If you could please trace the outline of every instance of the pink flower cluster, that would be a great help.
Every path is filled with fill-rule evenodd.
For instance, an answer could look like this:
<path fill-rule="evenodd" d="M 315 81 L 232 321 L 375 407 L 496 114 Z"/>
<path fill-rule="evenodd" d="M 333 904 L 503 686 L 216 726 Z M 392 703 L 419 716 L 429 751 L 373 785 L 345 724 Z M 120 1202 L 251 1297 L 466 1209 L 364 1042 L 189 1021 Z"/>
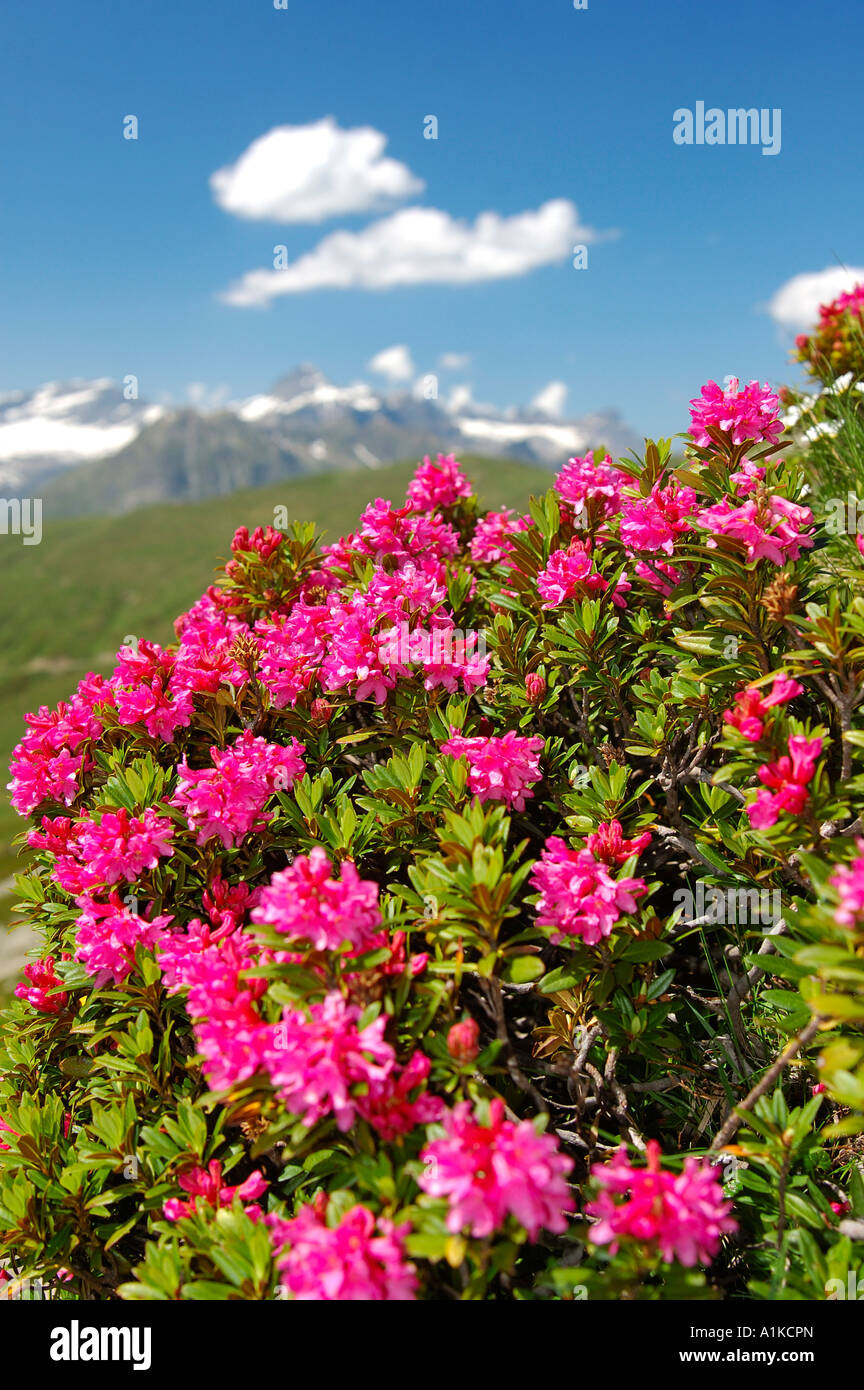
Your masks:
<path fill-rule="evenodd" d="M 716 548 L 718 535 L 727 537 L 744 546 L 748 563 L 766 558 L 778 566 L 799 559 L 802 548 L 811 548 L 815 541 L 801 529 L 813 525 L 813 515 L 811 509 L 791 502 L 781 496 L 772 496 L 766 499 L 752 499 L 738 506 L 726 499 L 700 511 L 695 518 L 695 524 L 712 532 L 706 543 L 709 548 Z"/>
<path fill-rule="evenodd" d="M 762 785 L 755 802 L 745 808 L 753 829 L 761 830 L 774 826 L 781 813 L 801 815 L 809 800 L 808 785 L 812 779 L 822 748 L 822 738 L 817 738 L 808 741 L 805 737 L 792 735 L 788 741 L 788 753 L 772 763 L 760 766 L 758 773 Z"/>
<path fill-rule="evenodd" d="M 736 729 L 750 742 L 757 742 L 762 738 L 768 709 L 788 703 L 792 699 L 803 693 L 803 685 L 779 672 L 774 675 L 772 689 L 766 696 L 760 688 L 752 685 L 734 695 L 735 708 L 724 710 L 724 721 Z"/>
<path fill-rule="evenodd" d="M 410 1227 L 406 1224 L 398 1226 L 384 1219 L 377 1220 L 369 1209 L 359 1204 L 350 1208 L 337 1224 L 329 1225 L 325 1219 L 326 1201 L 302 1207 L 294 1218 L 286 1220 L 273 1214 L 267 1218 L 278 1267 L 287 1293 L 297 1301 L 412 1301 L 416 1296 L 417 1282 L 414 1267 L 405 1260 L 404 1239 Z"/>
<path fill-rule="evenodd" d="M 103 725 L 96 712 L 101 705 L 110 706 L 114 703 L 113 692 L 102 677 L 91 673 L 79 683 L 76 693 L 68 703 L 62 703 L 53 711 L 42 705 L 36 714 L 24 715 L 29 731 L 14 750 L 11 765 L 12 780 L 8 783 L 13 807 L 20 815 L 28 815 L 42 803 L 55 802 L 70 806 L 81 791 L 81 775 L 93 765 L 86 746 L 102 734 Z"/>
<path fill-rule="evenodd" d="M 557 944 L 575 936 L 591 947 L 610 935 L 622 914 L 636 911 L 638 897 L 645 893 L 646 885 L 642 878 L 612 879 L 604 862 L 590 849 L 572 850 L 557 836 L 547 838 L 541 858 L 532 869 L 532 885 L 540 895 L 537 907 L 537 925 L 552 930 L 552 940 Z M 615 831 L 601 826 L 594 841 L 606 858 L 614 849 L 619 853 L 626 842 L 617 842 Z M 641 848 L 645 841 L 644 836 L 631 844 Z"/>
<path fill-rule="evenodd" d="M 331 1113 L 342 1131 L 349 1129 L 359 1115 L 386 1137 L 394 1137 L 438 1116 L 441 1102 L 424 1090 L 430 1063 L 421 1053 L 414 1053 L 402 1067 L 384 1035 L 388 1019 L 383 1014 L 360 1030 L 361 1009 L 333 989 L 307 1011 L 286 1009 L 280 1021 L 271 1024 L 262 1017 L 257 1006 L 267 984 L 253 975 L 256 959 L 267 960 L 251 937 L 231 920 L 215 930 L 195 918 L 185 933 L 165 934 L 158 949 L 166 987 L 172 992 L 188 991 L 187 1009 L 196 1022 L 196 1038 L 211 1088 L 222 1091 L 262 1073 L 291 1110 L 312 1126 Z M 341 881 L 332 878 L 326 854 L 314 849 L 308 858 L 302 856 L 257 894 L 251 917 L 282 929 L 292 941 L 305 940 L 325 950 L 351 940 L 355 950 L 377 949 L 388 940 L 375 929 L 380 923 L 376 885 L 360 879 L 353 865 L 344 864 Z M 406 963 L 403 937 L 391 941 L 394 968 L 415 972 L 426 965 L 422 956 Z"/>
<path fill-rule="evenodd" d="M 441 560 L 458 552 L 458 535 L 451 525 L 436 515 L 417 511 L 409 504 L 397 509 L 388 501 L 379 498 L 367 507 L 361 517 L 359 531 L 356 536 L 349 536 L 343 544 L 380 563 L 385 555 L 404 560 L 422 557 L 427 551 Z"/>
<path fill-rule="evenodd" d="M 18 983 L 15 988 L 15 996 L 28 1002 L 36 1011 L 48 1014 L 56 1014 L 66 1007 L 69 997 L 62 987 L 62 981 L 55 975 L 55 958 L 51 956 L 36 962 L 31 962 L 24 967 L 24 973 L 30 984 Z"/>
<path fill-rule="evenodd" d="M 245 525 L 237 529 L 231 543 L 231 549 L 234 554 L 247 553 L 257 554 L 264 561 L 269 560 L 279 549 L 284 539 L 283 535 L 268 525 L 265 529 L 260 526 L 256 527 L 251 537 Z"/>
<path fill-rule="evenodd" d="M 596 831 L 588 835 L 586 842 L 586 848 L 596 859 L 610 865 L 620 865 L 634 855 L 639 855 L 652 839 L 651 832 L 647 831 L 631 840 L 624 837 L 621 824 L 616 818 L 607 823 L 600 823 Z"/>
<path fill-rule="evenodd" d="M 539 761 L 539 755 L 544 746 L 544 739 L 536 736 L 521 736 L 509 731 L 502 736 L 468 737 L 455 734 L 441 746 L 441 752 L 457 758 L 465 757 L 469 768 L 467 789 L 482 801 L 499 800 L 519 811 L 524 810 L 526 799 L 532 798 L 534 794 L 530 789 L 542 776 Z"/>
<path fill-rule="evenodd" d="M 150 951 L 156 947 L 173 918 L 169 915 L 158 916 L 150 920 L 140 916 L 121 901 L 118 894 L 112 893 L 108 902 L 100 903 L 86 896 L 80 900 L 81 911 L 77 921 L 77 942 L 76 959 L 83 963 L 99 988 L 110 982 L 117 986 L 122 985 L 134 968 L 136 950 L 139 945 Z"/>
<path fill-rule="evenodd" d="M 780 400 L 767 385 L 760 385 L 755 379 L 739 390 L 739 378 L 731 378 L 728 388 L 724 390 L 713 380 L 702 387 L 700 397 L 691 401 L 691 434 L 698 447 L 713 447 L 714 443 L 708 433 L 710 427 L 730 435 L 735 445 L 765 441 L 773 444 L 784 430 L 779 418 Z"/>
<path fill-rule="evenodd" d="M 196 831 L 198 844 L 203 845 L 212 836 L 217 836 L 227 848 L 234 848 L 250 831 L 263 829 L 273 815 L 264 811 L 266 803 L 277 790 L 287 790 L 305 773 L 304 747 L 293 738 L 287 746 L 270 743 L 246 731 L 226 750 L 211 748 L 212 768 L 192 770 L 185 761 L 179 766 L 179 781 L 170 803 L 184 810 L 190 828 Z"/>
<path fill-rule="evenodd" d="M 864 838 L 858 836 L 855 843 L 858 853 L 849 866 L 838 866 L 834 871 L 829 881 L 839 897 L 839 904 L 834 915 L 837 923 L 846 928 L 858 927 L 864 917 Z"/>
<path fill-rule="evenodd" d="M 692 519 L 698 505 L 694 488 L 673 482 L 663 487 L 658 483 L 653 487 L 649 496 L 625 501 L 622 511 L 619 531 L 622 542 L 633 550 L 647 552 L 663 551 L 669 556 L 673 555 L 675 539 L 680 534 L 692 529 Z"/>
<path fill-rule="evenodd" d="M 577 539 L 572 541 L 566 549 L 559 549 L 551 554 L 545 568 L 537 575 L 537 587 L 545 609 L 556 608 L 573 596 L 586 597 L 598 591 L 603 592 L 608 586 L 607 581 L 593 569 L 591 555 L 585 543 Z"/>
<path fill-rule="evenodd" d="M 347 860 L 342 866 L 341 879 L 332 878 L 330 861 L 322 848 L 314 847 L 308 856 L 298 856 L 288 868 L 273 875 L 269 886 L 262 890 L 252 916 L 252 922 L 271 925 L 291 939 L 308 942 L 315 950 L 337 950 L 345 941 L 358 948 L 367 947 L 381 922 L 378 900 L 378 885 L 372 881 L 361 879 L 354 864 Z"/>
<path fill-rule="evenodd" d="M 594 1245 L 608 1245 L 613 1255 L 624 1241 L 644 1245 L 656 1245 L 664 1261 L 677 1260 L 685 1266 L 710 1263 L 718 1251 L 722 1234 L 735 1231 L 738 1225 L 729 1215 L 732 1204 L 723 1200 L 722 1183 L 716 1170 L 705 1162 L 688 1156 L 681 1174 L 664 1173 L 660 1167 L 660 1146 L 653 1140 L 647 1144 L 647 1167 L 638 1169 L 630 1163 L 623 1144 L 610 1162 L 592 1167 L 591 1176 L 601 1189 L 596 1199 L 586 1205 L 587 1214 L 596 1219 L 589 1236 Z"/>
<path fill-rule="evenodd" d="M 253 1202 L 267 1190 L 268 1184 L 262 1173 L 257 1169 L 242 1184 L 231 1186 L 224 1184 L 222 1176 L 222 1164 L 217 1160 L 212 1160 L 206 1168 L 195 1166 L 178 1175 L 178 1184 L 193 1199 L 188 1201 L 174 1198 L 167 1199 L 163 1206 L 163 1214 L 167 1220 L 174 1222 L 195 1214 L 198 1198 L 203 1198 L 205 1205 L 216 1209 L 232 1206 L 235 1197 L 244 1203 L 244 1211 L 253 1220 L 259 1220 L 263 1215 L 261 1208 Z"/>
<path fill-rule="evenodd" d="M 143 725 L 150 737 L 171 743 L 177 729 L 189 726 L 194 704 L 188 690 L 176 691 L 171 689 L 170 678 L 175 659 L 156 644 L 140 641 L 135 649 L 127 647 L 121 648 L 111 682 L 116 704 L 118 722 L 125 726 Z"/>
<path fill-rule="evenodd" d="M 555 487 L 560 497 L 578 512 L 582 511 L 587 500 L 603 498 L 603 510 L 608 516 L 620 511 L 622 501 L 622 489 L 630 481 L 627 475 L 613 465 L 611 457 L 607 454 L 600 460 L 595 460 L 594 451 L 588 451 L 584 457 L 571 457 L 556 478 Z"/>
<path fill-rule="evenodd" d="M 489 1124 L 480 1123 L 468 1102 L 459 1102 L 444 1119 L 445 1136 L 426 1145 L 421 1154 L 426 1169 L 417 1182 L 427 1194 L 448 1199 L 447 1229 L 456 1234 L 467 1228 L 474 1237 L 486 1237 L 502 1227 L 508 1215 L 514 1216 L 533 1240 L 542 1227 L 558 1234 L 567 1228 L 566 1213 L 575 1206 L 565 1178 L 572 1166 L 571 1160 L 560 1152 L 552 1135 L 538 1133 L 530 1120 L 516 1122 L 505 1119 L 504 1102 L 496 1098 L 489 1105 Z"/>
<path fill-rule="evenodd" d="M 27 839 L 31 847 L 55 853 L 56 859 L 52 875 L 63 890 L 74 896 L 123 881 L 134 882 L 145 870 L 155 868 L 160 859 L 172 855 L 173 824 L 170 819 L 159 815 L 155 807 L 147 807 L 141 817 L 132 817 L 125 808 L 104 812 L 98 822 L 86 817 L 74 822 L 70 818 L 42 819 L 42 831 L 31 831 Z"/>
<path fill-rule="evenodd" d="M 472 487 L 454 456 L 438 454 L 435 463 L 427 455 L 419 466 L 407 491 L 406 501 L 413 510 L 420 512 L 429 512 L 452 507 L 460 500 L 472 496 Z"/>
<path fill-rule="evenodd" d="M 528 529 L 532 524 L 530 516 L 515 514 L 512 510 L 505 508 L 499 512 L 490 511 L 478 521 L 470 545 L 471 557 L 475 564 L 496 564 L 502 562 L 512 551 L 513 547 L 508 537 Z"/>

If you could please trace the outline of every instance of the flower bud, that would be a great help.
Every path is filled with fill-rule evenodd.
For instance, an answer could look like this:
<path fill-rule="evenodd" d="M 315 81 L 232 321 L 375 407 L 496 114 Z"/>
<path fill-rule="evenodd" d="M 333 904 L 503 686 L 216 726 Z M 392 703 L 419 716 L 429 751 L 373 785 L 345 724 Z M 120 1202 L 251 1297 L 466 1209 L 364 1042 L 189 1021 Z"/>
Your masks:
<path fill-rule="evenodd" d="M 529 673 L 525 679 L 525 690 L 529 703 L 536 704 L 542 699 L 546 692 L 547 687 L 545 679 L 537 673 Z"/>
<path fill-rule="evenodd" d="M 452 1025 L 447 1036 L 447 1047 L 451 1057 L 458 1062 L 465 1064 L 472 1061 L 477 1057 L 479 1049 L 478 1045 L 479 1029 L 476 1022 L 472 1017 Z"/>
<path fill-rule="evenodd" d="M 312 703 L 310 712 L 312 725 L 315 727 L 322 727 L 329 723 L 334 712 L 334 708 L 326 699 L 320 698 L 315 698 Z"/>

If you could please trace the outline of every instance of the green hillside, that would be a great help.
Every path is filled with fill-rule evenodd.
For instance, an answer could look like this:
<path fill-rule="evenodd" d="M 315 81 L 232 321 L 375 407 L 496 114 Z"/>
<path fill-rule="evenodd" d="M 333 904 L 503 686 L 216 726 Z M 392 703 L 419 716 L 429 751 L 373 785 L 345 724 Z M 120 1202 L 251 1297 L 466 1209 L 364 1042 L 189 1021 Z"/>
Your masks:
<path fill-rule="evenodd" d="M 24 712 L 65 699 L 88 670 L 111 671 L 117 648 L 128 633 L 166 643 L 173 638 L 173 618 L 192 604 L 214 577 L 214 569 L 226 556 L 235 527 L 272 523 L 276 506 L 286 506 L 289 516 L 313 520 L 330 540 L 351 530 L 364 506 L 377 495 L 401 502 L 415 464 L 400 464 L 373 471 L 332 473 L 184 505 L 164 505 L 140 510 L 126 518 L 86 517 L 46 522 L 41 545 L 25 546 L 14 536 L 0 538 L 4 601 L 0 609 L 0 755 L 5 773 L 13 746 L 22 737 Z M 552 478 L 545 470 L 508 461 L 466 458 L 463 462 L 485 507 L 524 507 L 530 494 L 545 490 Z M 9 806 L 5 789 L 0 802 L 0 918 L 8 902 L 7 883 L 16 856 L 9 841 L 24 825 Z"/>

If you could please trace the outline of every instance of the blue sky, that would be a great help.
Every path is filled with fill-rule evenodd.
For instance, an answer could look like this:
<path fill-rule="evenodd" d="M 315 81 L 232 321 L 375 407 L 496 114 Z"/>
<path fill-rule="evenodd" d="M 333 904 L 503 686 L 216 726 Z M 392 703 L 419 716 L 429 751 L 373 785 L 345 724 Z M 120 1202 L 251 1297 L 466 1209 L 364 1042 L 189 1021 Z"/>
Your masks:
<path fill-rule="evenodd" d="M 789 333 L 764 308 L 779 289 L 797 275 L 863 263 L 861 182 L 857 172 L 864 101 L 860 79 L 860 0 L 836 0 L 829 8 L 796 0 L 592 0 L 579 12 L 569 0 L 289 0 L 285 11 L 266 0 L 153 0 L 137 6 L 94 0 L 78 5 L 44 2 L 4 9 L 0 47 L 0 393 L 53 379 L 138 376 L 142 397 L 183 399 L 189 382 L 228 387 L 233 398 L 258 392 L 300 361 L 314 361 L 337 383 L 370 376 L 367 361 L 392 344 L 407 344 L 418 373 L 436 370 L 442 353 L 471 354 L 470 367 L 441 373 L 442 390 L 467 381 L 479 401 L 526 403 L 551 380 L 566 384 L 568 416 L 615 406 L 638 430 L 658 435 L 686 427 L 687 401 L 707 378 L 789 380 Z M 417 283 L 384 290 L 314 288 L 272 298 L 267 308 L 240 307 L 219 297 L 251 270 L 272 267 L 273 245 L 284 244 L 294 264 L 340 229 L 362 239 L 368 228 L 408 207 L 431 207 L 469 226 L 485 212 L 505 221 L 555 200 L 574 204 L 583 224 L 619 235 L 590 244 L 588 269 L 577 272 L 567 256 L 507 278 L 457 284 Z M 330 116 L 341 133 L 372 127 L 415 190 L 381 206 L 299 221 L 241 215 L 219 206 L 209 181 L 274 128 L 316 124 Z M 673 111 L 706 106 L 782 109 L 782 149 L 774 158 L 754 146 L 677 146 L 672 139 Z M 138 141 L 123 140 L 123 117 L 138 116 Z M 438 140 L 423 139 L 424 116 L 438 116 Z"/>

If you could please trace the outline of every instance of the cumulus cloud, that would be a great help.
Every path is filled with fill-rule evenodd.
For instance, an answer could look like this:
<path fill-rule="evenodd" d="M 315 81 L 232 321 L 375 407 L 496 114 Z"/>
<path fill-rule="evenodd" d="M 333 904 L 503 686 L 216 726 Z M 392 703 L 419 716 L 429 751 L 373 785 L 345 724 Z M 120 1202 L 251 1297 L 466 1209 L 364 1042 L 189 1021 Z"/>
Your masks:
<path fill-rule="evenodd" d="M 531 401 L 531 408 L 553 418 L 560 418 L 563 414 L 568 392 L 566 384 L 557 380 L 549 383 Z"/>
<path fill-rule="evenodd" d="M 411 379 L 416 371 L 409 349 L 406 345 L 395 345 L 378 353 L 368 362 L 368 368 L 375 373 L 385 376 L 392 382 L 403 382 Z"/>
<path fill-rule="evenodd" d="M 332 117 L 302 126 L 280 125 L 254 141 L 235 163 L 213 172 L 209 181 L 216 203 L 226 211 L 247 219 L 261 219 L 287 223 L 314 223 L 350 213 L 377 211 L 420 193 L 425 186 L 405 164 L 383 155 L 388 137 L 371 127 L 340 128 Z"/>
<path fill-rule="evenodd" d="M 381 290 L 402 286 L 433 284 L 463 285 L 521 276 L 537 268 L 566 260 L 575 244 L 593 242 L 616 233 L 601 233 L 581 224 L 576 206 L 567 199 L 550 200 L 538 209 L 504 217 L 493 211 L 481 213 L 473 223 L 452 218 L 447 212 L 425 207 L 409 207 L 357 231 L 336 231 L 325 237 L 315 248 L 281 270 L 257 269 L 247 273 L 220 296 L 227 303 L 238 307 L 265 306 L 275 297 L 327 288 Z"/>
<path fill-rule="evenodd" d="M 455 371 L 459 371 L 465 369 L 470 365 L 471 359 L 471 354 L 455 352 L 444 352 L 439 359 L 439 365 L 442 370 Z"/>
<path fill-rule="evenodd" d="M 786 329 L 797 331 L 809 328 L 818 320 L 819 308 L 864 280 L 864 269 L 833 266 L 818 272 L 802 273 L 785 282 L 775 293 L 767 306 L 767 311 L 777 324 Z"/>

